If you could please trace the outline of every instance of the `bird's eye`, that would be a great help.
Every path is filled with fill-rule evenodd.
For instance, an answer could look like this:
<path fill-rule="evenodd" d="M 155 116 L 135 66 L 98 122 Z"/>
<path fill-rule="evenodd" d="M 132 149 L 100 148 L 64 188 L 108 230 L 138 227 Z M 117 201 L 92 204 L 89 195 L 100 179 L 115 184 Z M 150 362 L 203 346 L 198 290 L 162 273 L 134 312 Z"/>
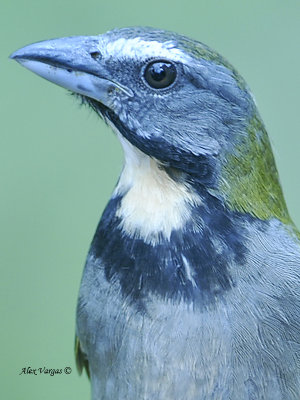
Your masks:
<path fill-rule="evenodd" d="M 166 61 L 155 61 L 150 63 L 149 63 L 145 69 L 144 73 L 144 77 L 147 83 L 153 88 L 158 89 L 162 89 L 167 87 L 171 85 L 175 81 L 177 73 L 174 64 Z"/>

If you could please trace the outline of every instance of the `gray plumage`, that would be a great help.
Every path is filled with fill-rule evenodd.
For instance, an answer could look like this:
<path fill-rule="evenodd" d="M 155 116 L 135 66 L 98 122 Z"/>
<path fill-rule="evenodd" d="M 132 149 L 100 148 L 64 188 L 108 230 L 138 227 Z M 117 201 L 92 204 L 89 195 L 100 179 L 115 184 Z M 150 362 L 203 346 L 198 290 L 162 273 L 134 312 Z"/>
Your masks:
<path fill-rule="evenodd" d="M 299 234 L 288 215 L 268 137 L 252 96 L 245 82 L 233 67 L 217 53 L 200 43 L 174 33 L 145 28 L 126 28 L 91 37 L 63 38 L 27 46 L 12 55 L 17 61 L 45 78 L 78 94 L 114 129 L 124 149 L 125 163 L 118 183 L 98 225 L 87 259 L 80 288 L 77 311 L 76 344 L 77 363 L 80 371 L 85 368 L 91 378 L 92 400 L 300 400 L 300 249 Z"/>
<path fill-rule="evenodd" d="M 213 306 L 200 310 L 183 302 L 176 303 L 159 299 L 154 295 L 147 297 L 147 312 L 141 314 L 130 300 L 123 297 L 118 282 L 107 282 L 101 260 L 93 257 L 93 252 L 88 256 L 80 291 L 77 318 L 77 330 L 83 347 L 88 355 L 91 373 L 93 399 L 112 399 L 211 400 L 298 400 L 300 387 L 299 298 L 299 268 L 295 270 L 300 264 L 299 245 L 292 242 L 282 227 L 274 220 L 266 232 L 250 229 L 248 262 L 243 265 L 243 271 L 237 272 L 234 264 L 231 272 L 238 283 L 237 287 Z"/>

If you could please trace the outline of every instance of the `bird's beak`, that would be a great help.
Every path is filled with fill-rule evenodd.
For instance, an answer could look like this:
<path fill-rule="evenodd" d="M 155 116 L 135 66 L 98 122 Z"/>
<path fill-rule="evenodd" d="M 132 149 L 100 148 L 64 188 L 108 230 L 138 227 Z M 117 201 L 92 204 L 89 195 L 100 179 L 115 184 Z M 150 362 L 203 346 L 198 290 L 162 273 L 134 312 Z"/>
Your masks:
<path fill-rule="evenodd" d="M 132 97 L 133 93 L 130 89 L 114 81 L 106 67 L 102 58 L 102 54 L 99 42 L 99 37 L 95 36 L 78 36 L 45 41 L 29 45 L 13 53 L 10 58 L 14 59 L 28 69 L 48 80 L 71 91 L 94 99 L 111 108 L 113 104 L 113 93 L 120 92 L 127 96 Z"/>

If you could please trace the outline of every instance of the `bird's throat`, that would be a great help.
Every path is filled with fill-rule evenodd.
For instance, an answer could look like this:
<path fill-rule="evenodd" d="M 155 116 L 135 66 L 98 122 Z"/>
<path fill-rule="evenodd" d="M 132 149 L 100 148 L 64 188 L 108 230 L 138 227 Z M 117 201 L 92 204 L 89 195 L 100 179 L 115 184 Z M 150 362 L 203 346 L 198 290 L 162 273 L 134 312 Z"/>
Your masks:
<path fill-rule="evenodd" d="M 136 237 L 142 239 L 147 243 L 156 244 L 161 236 L 169 241 L 172 230 L 177 230 L 183 228 L 187 221 L 191 219 L 191 212 L 193 207 L 201 204 L 201 197 L 195 192 L 191 186 L 184 182 L 178 182 L 172 179 L 168 174 L 165 169 L 161 167 L 158 161 L 148 156 L 132 145 L 118 133 L 119 138 L 124 150 L 125 160 L 125 164 L 119 181 L 114 193 L 114 197 L 122 196 L 119 209 L 117 211 L 117 217 L 120 218 L 121 226 L 125 233 L 131 237 Z"/>

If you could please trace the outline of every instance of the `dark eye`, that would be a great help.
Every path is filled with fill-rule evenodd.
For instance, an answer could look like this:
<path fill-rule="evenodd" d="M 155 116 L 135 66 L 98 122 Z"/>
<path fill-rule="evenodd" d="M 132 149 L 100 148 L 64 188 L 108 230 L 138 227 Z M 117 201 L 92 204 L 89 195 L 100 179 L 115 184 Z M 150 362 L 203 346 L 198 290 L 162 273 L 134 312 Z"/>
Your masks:
<path fill-rule="evenodd" d="M 153 88 L 158 89 L 162 89 L 167 87 L 171 85 L 175 81 L 177 72 L 175 67 L 172 63 L 165 61 L 155 61 L 148 64 L 144 72 L 144 77 L 147 83 Z"/>

